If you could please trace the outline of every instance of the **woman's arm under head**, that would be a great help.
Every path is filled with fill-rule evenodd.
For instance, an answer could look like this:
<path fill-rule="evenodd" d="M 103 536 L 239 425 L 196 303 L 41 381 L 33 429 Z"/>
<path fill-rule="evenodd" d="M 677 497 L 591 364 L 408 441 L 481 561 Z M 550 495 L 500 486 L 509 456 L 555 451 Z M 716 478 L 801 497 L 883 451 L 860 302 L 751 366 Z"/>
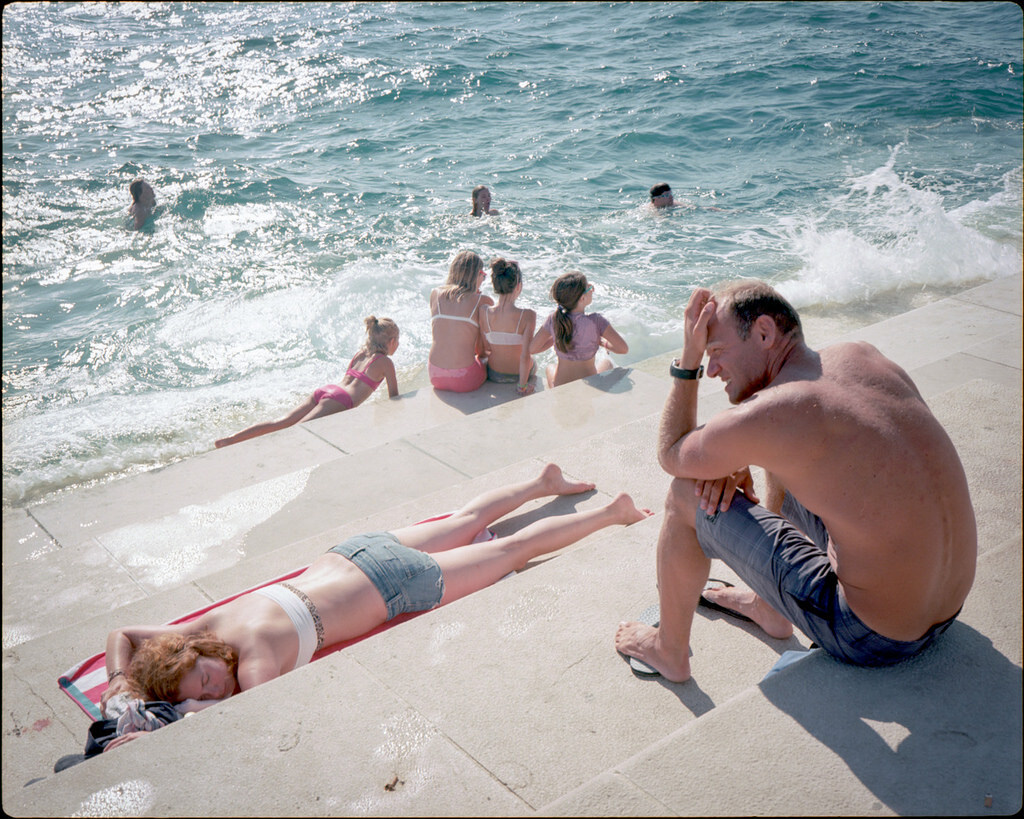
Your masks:
<path fill-rule="evenodd" d="M 108 677 L 108 687 L 101 697 L 101 713 L 105 714 L 106 705 L 109 700 L 118 694 L 130 690 L 130 683 L 127 674 L 131 661 L 139 647 L 147 640 L 162 634 L 171 633 L 185 634 L 198 633 L 202 628 L 196 629 L 193 624 L 203 622 L 203 617 L 190 623 L 166 626 L 150 626 L 144 625 L 130 626 L 114 630 L 109 633 L 106 643 L 106 669 Z"/>

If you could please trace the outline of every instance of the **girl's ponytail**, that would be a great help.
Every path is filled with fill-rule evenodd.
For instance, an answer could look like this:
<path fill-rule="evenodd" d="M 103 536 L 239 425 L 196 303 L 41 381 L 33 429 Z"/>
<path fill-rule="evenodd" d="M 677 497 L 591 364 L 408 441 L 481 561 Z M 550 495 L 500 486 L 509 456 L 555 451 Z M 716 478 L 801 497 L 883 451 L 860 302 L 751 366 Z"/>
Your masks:
<path fill-rule="evenodd" d="M 574 271 L 565 274 L 556 279 L 551 288 L 551 297 L 558 304 L 553 318 L 554 342 L 557 349 L 564 353 L 570 351 L 572 347 L 573 325 L 570 314 L 576 307 L 580 299 L 586 291 L 587 285 L 586 277 L 582 273 Z"/>

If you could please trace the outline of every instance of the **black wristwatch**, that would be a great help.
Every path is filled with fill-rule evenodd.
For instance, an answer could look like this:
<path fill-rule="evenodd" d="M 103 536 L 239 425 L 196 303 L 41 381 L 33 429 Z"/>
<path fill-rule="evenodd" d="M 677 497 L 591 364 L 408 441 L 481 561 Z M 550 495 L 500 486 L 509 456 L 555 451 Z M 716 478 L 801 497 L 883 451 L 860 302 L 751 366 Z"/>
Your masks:
<path fill-rule="evenodd" d="M 696 380 L 701 378 L 704 373 L 704 366 L 700 365 L 697 369 L 685 369 L 678 366 L 678 359 L 670 361 L 670 373 L 673 377 L 685 380 Z"/>

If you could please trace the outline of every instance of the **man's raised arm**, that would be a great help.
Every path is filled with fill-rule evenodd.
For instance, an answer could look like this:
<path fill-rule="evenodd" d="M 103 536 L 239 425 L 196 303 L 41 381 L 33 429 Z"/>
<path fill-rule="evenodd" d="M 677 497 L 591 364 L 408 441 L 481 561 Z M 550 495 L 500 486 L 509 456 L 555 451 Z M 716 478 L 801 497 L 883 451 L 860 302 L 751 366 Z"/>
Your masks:
<path fill-rule="evenodd" d="M 684 477 L 679 449 L 683 438 L 697 427 L 697 394 L 699 382 L 698 372 L 707 345 L 708 325 L 716 309 L 710 289 L 697 288 L 690 297 L 685 313 L 684 341 L 681 357 L 672 364 L 676 371 L 682 370 L 684 374 L 693 374 L 692 378 L 675 377 L 661 417 L 659 432 L 658 455 L 659 463 L 666 472 L 676 477 Z"/>

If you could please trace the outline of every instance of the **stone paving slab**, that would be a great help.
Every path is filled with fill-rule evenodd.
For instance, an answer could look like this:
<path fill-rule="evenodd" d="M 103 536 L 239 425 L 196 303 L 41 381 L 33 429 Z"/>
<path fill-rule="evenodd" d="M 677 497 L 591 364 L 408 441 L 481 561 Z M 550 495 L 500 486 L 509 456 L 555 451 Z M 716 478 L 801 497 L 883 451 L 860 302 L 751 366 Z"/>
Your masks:
<path fill-rule="evenodd" d="M 70 546 L 94 537 L 99 533 L 177 513 L 180 509 L 209 502 L 212 494 L 223 494 L 303 470 L 336 458 L 343 457 L 344 453 L 297 428 L 292 428 L 233 447 L 210 451 L 154 471 L 59 495 L 53 499 L 30 507 L 31 514 L 61 546 Z"/>
<path fill-rule="evenodd" d="M 989 282 L 963 291 L 951 297 L 951 300 L 962 301 L 986 307 L 998 311 L 1005 311 L 1021 316 L 1024 305 L 1024 277 L 1018 274 Z"/>
<path fill-rule="evenodd" d="M 108 610 L 89 618 L 87 614 L 65 617 L 64 628 L 12 647 L 5 646 L 3 657 L 3 679 L 2 756 L 5 809 L 7 796 L 33 780 L 53 776 L 53 765 L 62 755 L 82 752 L 89 719 L 58 687 L 56 678 L 75 662 L 103 650 L 106 633 L 129 622 L 166 622 L 178 615 L 208 605 L 211 600 L 194 586 L 185 586 L 163 594 L 141 598 L 120 608 Z"/>
<path fill-rule="evenodd" d="M 951 298 L 930 304 L 906 314 L 854 331 L 840 340 L 864 339 L 871 342 L 885 355 L 898 362 L 904 369 L 909 371 L 973 347 L 995 337 L 1009 336 L 1020 331 L 1021 321 L 1020 302 L 1002 302 L 1000 309 L 981 305 L 967 298 Z M 994 288 L 1000 293 L 1006 288 L 1003 282 L 996 282 Z"/>
<path fill-rule="evenodd" d="M 960 455 L 968 480 L 977 523 L 979 555 L 1000 544 L 1022 530 L 1022 400 L 1020 388 L 975 379 L 932 400 L 933 413 L 947 430 Z"/>
<path fill-rule="evenodd" d="M 103 755 L 59 774 L 60 788 L 4 788 L 4 809 L 14 816 L 226 816 L 439 815 L 520 816 L 531 812 L 512 793 L 359 664 L 339 654 L 261 686 L 261 696 L 240 696 L 134 742 L 131 755 Z M 319 691 L 320 695 L 300 703 L 291 699 L 296 682 L 304 693 Z M 292 705 L 267 710 L 267 695 Z M 233 772 L 223 776 L 224 765 Z M 290 682 L 280 690 L 276 683 Z"/>
<path fill-rule="evenodd" d="M 468 414 L 515 399 L 514 385 L 501 385 L 487 382 L 479 391 L 466 394 L 453 394 L 448 398 L 428 387 L 405 392 L 394 399 L 383 397 L 360 405 L 357 412 L 342 412 L 305 424 L 306 429 L 345 452 L 354 452 L 375 447 L 394 439 L 464 418 Z"/>
<path fill-rule="evenodd" d="M 164 740 L 180 727 L 175 725 L 141 741 L 130 765 L 109 769 L 103 757 L 58 775 L 62 785 L 22 814 L 17 792 L 4 806 L 18 815 L 65 815 L 130 781 L 152 795 L 149 812 L 156 815 L 271 815 L 319 814 L 319 801 L 327 813 L 387 815 L 517 815 L 600 772 L 623 756 L 622 743 L 634 751 L 755 683 L 784 649 L 799 646 L 798 640 L 774 641 L 733 626 L 715 613 L 701 620 L 696 631 L 694 652 L 744 665 L 748 674 L 721 674 L 704 686 L 675 686 L 656 680 L 636 680 L 612 646 L 614 623 L 648 601 L 653 587 L 653 552 L 657 518 L 577 544 L 538 571 L 530 570 L 295 672 L 187 720 L 188 746 Z M 228 750 L 232 770 L 249 770 L 257 763 L 261 781 L 284 783 L 243 793 L 237 781 L 226 788 L 214 777 L 204 799 L 191 795 L 205 790 L 203 771 L 222 764 L 224 736 L 246 736 L 244 745 Z M 167 804 L 168 780 L 150 771 L 159 759 L 159 767 L 175 771 L 174 781 L 190 781 L 189 791 Z M 377 786 L 397 776 L 416 796 L 411 802 L 391 799 Z M 321 760 L 295 759 L 296 746 L 318 748 Z M 462 800 L 455 804 L 441 782 L 454 775 Z M 461 756 L 442 777 L 448 750 L 456 748 Z M 571 730 L 561 743 L 551 741 L 555 724 Z M 424 753 L 399 755 L 393 750 L 421 745 Z M 593 588 L 614 590 L 594 601 Z M 391 768 L 376 758 L 392 751 Z M 267 709 L 266 702 L 290 703 L 286 707 Z M 29 787 L 49 791 L 48 780 Z M 94 779 L 74 778 L 88 768 Z M 301 802 L 297 790 L 310 795 L 310 802 Z M 339 736 L 346 739 L 354 747 L 339 747 Z M 298 765 L 310 778 L 294 777 Z"/>
<path fill-rule="evenodd" d="M 495 407 L 487 412 L 468 416 L 461 424 L 440 426 L 408 437 L 409 442 L 468 475 L 477 476 L 527 457 L 537 456 L 569 441 L 582 439 L 614 428 L 636 417 L 639 407 L 659 408 L 667 392 L 665 382 L 632 369 L 617 369 L 513 402 Z"/>
<path fill-rule="evenodd" d="M 67 543 L 34 559 L 4 566 L 4 646 L 64 626 L 70 605 L 81 603 L 80 616 L 87 617 L 137 598 L 192 581 L 207 574 L 232 567 L 247 558 L 318 533 L 328 526 L 419 496 L 426 487 L 436 488 L 458 482 L 463 475 L 403 441 L 396 441 L 375 450 L 329 460 L 222 493 L 209 484 L 208 499 L 144 519 L 138 519 L 150 501 L 151 482 L 123 482 L 109 488 L 119 501 L 133 507 L 134 522 L 117 525 L 124 517 L 96 515 L 92 538 L 70 537 Z M 51 505 L 39 517 L 68 532 L 81 503 L 74 499 L 63 510 Z M 163 483 L 173 495 L 178 482 L 192 484 L 189 470 L 168 471 Z M 111 505 L 96 501 L 101 510 Z"/>
<path fill-rule="evenodd" d="M 2 524 L 3 564 L 5 568 L 18 562 L 35 559 L 46 553 L 58 549 L 58 544 L 25 509 L 12 509 L 3 511 Z"/>
<path fill-rule="evenodd" d="M 5 650 L 65 627 L 69 618 L 86 619 L 117 608 L 145 596 L 145 592 L 123 567 L 95 542 L 84 542 L 60 550 L 59 554 L 48 553 L 36 560 L 22 561 L 3 568 L 3 641 Z"/>
<path fill-rule="evenodd" d="M 734 626 L 718 614 L 700 615 L 694 629 L 693 649 L 697 667 L 706 671 L 700 683 L 677 685 L 658 679 L 637 679 L 613 646 L 615 626 L 655 600 L 654 549 L 660 520 L 655 518 L 627 528 L 609 531 L 590 544 L 574 546 L 536 571 L 528 571 L 464 601 L 381 640 L 367 640 L 347 652 L 387 684 L 529 805 L 537 808 L 680 725 L 700 717 L 757 682 L 785 650 L 806 646 L 797 638 L 774 640 Z M 404 676 L 403 668 L 417 667 L 415 679 Z M 453 680 L 459 680 L 457 697 L 448 696 Z M 707 672 L 709 662 L 718 670 Z"/>

